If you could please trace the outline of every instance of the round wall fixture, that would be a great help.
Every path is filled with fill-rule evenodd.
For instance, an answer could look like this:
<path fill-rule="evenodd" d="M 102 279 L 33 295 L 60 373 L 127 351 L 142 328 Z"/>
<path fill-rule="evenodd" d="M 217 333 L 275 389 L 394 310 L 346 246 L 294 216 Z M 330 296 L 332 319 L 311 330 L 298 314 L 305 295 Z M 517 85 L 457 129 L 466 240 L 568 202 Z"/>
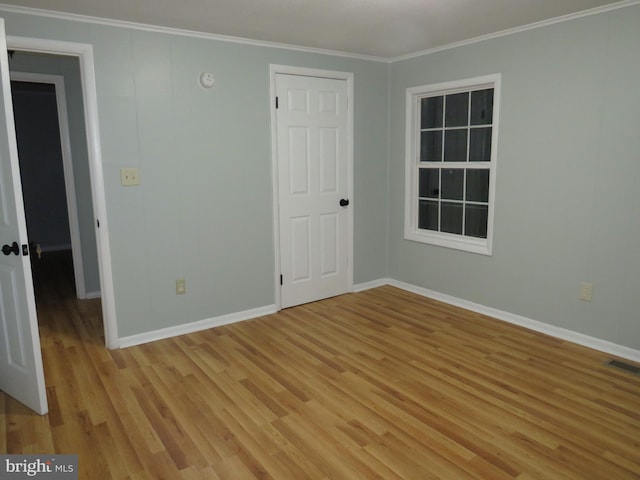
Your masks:
<path fill-rule="evenodd" d="M 213 73 L 207 72 L 202 72 L 199 78 L 199 83 L 203 88 L 208 89 L 212 88 L 214 86 L 215 80 Z"/>

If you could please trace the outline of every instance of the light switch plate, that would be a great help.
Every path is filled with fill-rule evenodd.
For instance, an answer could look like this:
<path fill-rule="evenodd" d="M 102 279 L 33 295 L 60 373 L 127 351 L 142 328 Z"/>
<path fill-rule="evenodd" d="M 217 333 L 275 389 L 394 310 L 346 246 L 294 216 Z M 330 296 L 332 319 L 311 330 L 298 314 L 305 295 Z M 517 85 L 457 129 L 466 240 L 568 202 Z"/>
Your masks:
<path fill-rule="evenodd" d="M 121 181 L 122 186 L 134 186 L 140 184 L 140 177 L 138 168 L 120 168 Z"/>
<path fill-rule="evenodd" d="M 185 294 L 186 290 L 185 280 L 186 279 L 182 278 L 176 280 L 176 294 L 179 295 Z"/>
<path fill-rule="evenodd" d="M 579 298 L 582 300 L 586 301 L 590 301 L 592 300 L 593 288 L 593 284 L 589 282 L 581 282 L 580 285 L 580 293 Z"/>

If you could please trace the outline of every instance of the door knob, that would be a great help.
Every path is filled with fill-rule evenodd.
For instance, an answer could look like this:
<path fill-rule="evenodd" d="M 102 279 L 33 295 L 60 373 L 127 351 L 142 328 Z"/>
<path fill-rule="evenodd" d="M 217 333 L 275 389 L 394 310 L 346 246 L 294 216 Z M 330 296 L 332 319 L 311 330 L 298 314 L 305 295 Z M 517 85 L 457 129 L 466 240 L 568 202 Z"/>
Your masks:
<path fill-rule="evenodd" d="M 16 254 L 14 255 L 19 255 L 20 250 L 19 246 L 17 242 L 13 242 L 11 246 L 7 244 L 3 245 L 2 250 L 1 248 L 2 253 L 6 255 L 10 255 L 12 253 Z"/>
<path fill-rule="evenodd" d="M 349 200 L 347 199 L 341 199 L 339 203 L 340 206 L 345 207 L 349 205 Z"/>

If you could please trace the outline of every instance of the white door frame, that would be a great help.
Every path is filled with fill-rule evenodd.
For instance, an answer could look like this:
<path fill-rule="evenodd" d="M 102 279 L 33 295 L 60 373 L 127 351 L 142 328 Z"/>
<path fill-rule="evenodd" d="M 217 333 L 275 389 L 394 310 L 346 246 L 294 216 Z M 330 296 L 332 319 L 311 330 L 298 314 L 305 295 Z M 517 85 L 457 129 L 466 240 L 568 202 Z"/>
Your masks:
<path fill-rule="evenodd" d="M 85 124 L 86 128 L 93 206 L 96 223 L 96 237 L 102 297 L 102 312 L 106 347 L 110 349 L 119 348 L 119 342 L 117 328 L 113 279 L 106 209 L 106 202 L 103 171 L 103 165 L 100 145 L 96 87 L 93 50 L 92 45 L 79 43 L 13 36 L 7 36 L 8 49 L 48 54 L 74 56 L 79 58 L 85 115 Z"/>
<path fill-rule="evenodd" d="M 276 74 L 283 74 L 344 80 L 347 82 L 348 101 L 347 152 L 347 181 L 348 189 L 347 196 L 350 200 L 351 205 L 348 211 L 348 265 L 347 269 L 348 281 L 347 288 L 349 292 L 353 291 L 353 266 L 354 242 L 353 238 L 354 214 L 353 176 L 354 154 L 354 104 L 353 85 L 354 73 L 283 65 L 282 65 L 270 64 L 270 93 L 269 98 L 271 117 L 272 176 L 273 229 L 274 241 L 274 253 L 275 267 L 274 271 L 275 303 L 277 311 L 282 308 L 280 276 L 281 274 L 280 239 L 279 200 L 278 164 L 277 133 L 277 115 L 275 102 L 276 94 Z"/>
<path fill-rule="evenodd" d="M 66 98 L 64 76 L 40 73 L 10 71 L 11 81 L 18 81 L 54 85 L 55 90 L 61 150 L 67 206 L 76 290 L 76 294 L 79 299 L 87 299 L 82 253 L 74 175 Z"/>

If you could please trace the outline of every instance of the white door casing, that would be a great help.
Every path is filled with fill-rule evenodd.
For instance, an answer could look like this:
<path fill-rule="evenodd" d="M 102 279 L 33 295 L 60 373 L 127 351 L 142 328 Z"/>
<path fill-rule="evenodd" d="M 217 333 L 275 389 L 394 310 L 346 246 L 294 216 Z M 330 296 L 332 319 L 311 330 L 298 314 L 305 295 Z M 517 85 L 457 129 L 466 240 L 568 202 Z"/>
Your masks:
<path fill-rule="evenodd" d="M 91 188 L 96 226 L 96 235 L 100 280 L 102 312 L 106 347 L 110 349 L 120 348 L 118 333 L 115 304 L 115 298 L 111 260 L 108 220 L 106 210 L 106 198 L 99 130 L 97 92 L 92 44 L 87 44 L 46 39 L 14 36 L 8 36 L 7 43 L 10 49 L 54 55 L 68 55 L 78 57 L 80 66 L 83 100 L 85 111 L 85 123 L 89 161 L 89 169 L 91 180 Z"/>
<path fill-rule="evenodd" d="M 48 410 L 32 279 L 29 255 L 23 255 L 22 245 L 28 243 L 21 186 L 10 85 L 10 81 L 4 20 L 0 19 L 0 203 L 0 246 L 16 244 L 18 251 L 17 255 L 11 252 L 7 255 L 0 253 L 0 389 L 40 414 L 46 414 Z"/>
<path fill-rule="evenodd" d="M 272 81 L 278 103 L 274 107 L 274 136 L 275 148 L 274 171 L 277 188 L 276 209 L 277 213 L 276 252 L 280 291 L 280 309 L 345 293 L 352 290 L 352 207 L 352 123 L 349 109 L 351 86 L 351 75 L 303 70 L 292 72 L 272 67 Z"/>

